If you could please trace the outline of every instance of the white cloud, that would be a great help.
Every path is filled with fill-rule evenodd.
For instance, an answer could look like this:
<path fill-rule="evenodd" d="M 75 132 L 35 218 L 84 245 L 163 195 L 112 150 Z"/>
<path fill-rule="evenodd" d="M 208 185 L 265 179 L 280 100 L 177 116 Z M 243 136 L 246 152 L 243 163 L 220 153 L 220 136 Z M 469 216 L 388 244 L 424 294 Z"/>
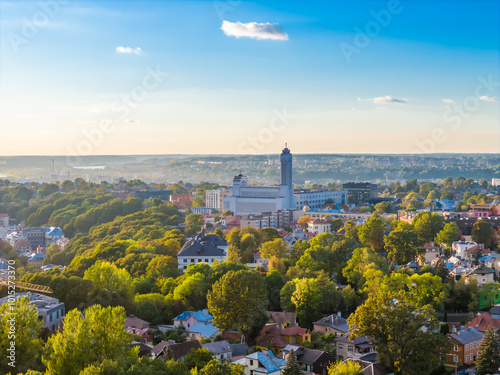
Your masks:
<path fill-rule="evenodd" d="M 144 53 L 140 47 L 135 48 L 119 46 L 117 47 L 116 48 L 116 52 L 120 54 L 128 54 L 143 55 Z"/>
<path fill-rule="evenodd" d="M 455 103 L 455 101 L 451 99 L 444 98 L 443 97 L 442 102 L 449 104 L 451 104 Z"/>
<path fill-rule="evenodd" d="M 407 103 L 408 99 L 400 99 L 394 98 L 390 96 L 386 96 L 382 97 L 377 97 L 373 98 L 373 102 L 375 103 L 382 104 L 393 104 L 391 103 L 402 104 Z"/>
<path fill-rule="evenodd" d="M 224 20 L 220 29 L 228 36 L 233 36 L 237 38 L 244 37 L 254 38 L 261 40 L 265 39 L 278 40 L 288 40 L 288 34 L 284 33 L 281 26 L 278 24 L 249 22 L 251 23 L 231 22 Z"/>
<path fill-rule="evenodd" d="M 496 97 L 480 96 L 479 99 L 485 101 L 496 101 L 497 99 Z"/>

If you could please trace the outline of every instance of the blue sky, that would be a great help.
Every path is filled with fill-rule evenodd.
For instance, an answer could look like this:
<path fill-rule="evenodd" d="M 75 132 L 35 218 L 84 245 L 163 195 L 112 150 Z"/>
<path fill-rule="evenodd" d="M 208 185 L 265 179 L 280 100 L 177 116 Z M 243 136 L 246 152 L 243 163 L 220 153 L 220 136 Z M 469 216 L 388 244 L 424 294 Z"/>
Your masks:
<path fill-rule="evenodd" d="M 277 153 L 286 141 L 294 152 L 351 153 L 500 152 L 499 97 L 500 2 L 486 1 L 268 1 L 82 1 L 42 0 L 38 2 L 24 1 L 0 1 L 0 155 L 62 154 Z"/>

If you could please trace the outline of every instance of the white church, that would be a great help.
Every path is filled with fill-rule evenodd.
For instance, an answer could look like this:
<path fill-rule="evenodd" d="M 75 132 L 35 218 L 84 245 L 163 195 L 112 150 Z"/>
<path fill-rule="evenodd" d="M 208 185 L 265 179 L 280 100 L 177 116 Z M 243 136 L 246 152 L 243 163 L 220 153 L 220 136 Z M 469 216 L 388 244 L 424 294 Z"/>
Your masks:
<path fill-rule="evenodd" d="M 265 212 L 276 212 L 279 210 L 296 208 L 296 200 L 294 196 L 294 186 L 292 182 L 292 155 L 286 145 L 280 156 L 281 166 L 281 184 L 278 186 L 249 186 L 248 178 L 240 174 L 233 178 L 233 186 L 229 187 L 229 196 L 224 199 L 224 209 L 229 209 L 236 215 L 255 214 Z"/>

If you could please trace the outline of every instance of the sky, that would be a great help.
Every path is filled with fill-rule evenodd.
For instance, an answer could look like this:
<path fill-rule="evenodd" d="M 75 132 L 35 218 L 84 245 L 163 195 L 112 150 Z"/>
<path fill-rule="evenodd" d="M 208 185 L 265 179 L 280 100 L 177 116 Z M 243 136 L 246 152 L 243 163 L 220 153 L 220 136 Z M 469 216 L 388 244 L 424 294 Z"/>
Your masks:
<path fill-rule="evenodd" d="M 471 152 L 500 153 L 500 2 L 493 0 L 292 1 L 241 1 L 237 0 L 195 1 L 86 1 L 58 0 L 20 1 L 0 1 L 0 155 L 221 154 L 266 154 L 279 152 L 286 142 L 293 153 L 396 153 Z"/>

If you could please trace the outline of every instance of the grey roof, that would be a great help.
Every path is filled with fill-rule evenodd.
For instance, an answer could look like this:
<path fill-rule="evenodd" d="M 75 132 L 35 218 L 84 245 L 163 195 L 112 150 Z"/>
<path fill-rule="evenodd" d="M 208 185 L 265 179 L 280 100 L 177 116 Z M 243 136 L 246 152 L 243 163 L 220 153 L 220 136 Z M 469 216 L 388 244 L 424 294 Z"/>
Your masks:
<path fill-rule="evenodd" d="M 471 274 L 488 274 L 495 273 L 495 272 L 492 268 L 486 267 L 479 267 L 471 272 Z"/>
<path fill-rule="evenodd" d="M 213 234 L 206 234 L 202 231 L 189 241 L 185 243 L 178 253 L 178 256 L 224 256 L 224 251 L 218 247 L 223 247 L 228 246 L 227 242 L 222 239 L 218 236 Z"/>
<path fill-rule="evenodd" d="M 471 327 L 470 327 L 466 329 L 461 329 L 455 333 L 450 334 L 450 338 L 451 337 L 457 341 L 464 345 L 472 342 L 480 340 L 483 338 L 483 334 Z"/>
<path fill-rule="evenodd" d="M 311 365 L 315 363 L 318 359 L 325 352 L 318 350 L 301 347 L 298 348 L 293 348 L 295 354 L 299 362 L 303 364 L 309 364 Z"/>
<path fill-rule="evenodd" d="M 334 339 L 336 341 L 348 343 L 354 343 L 356 346 L 364 344 L 369 344 L 370 346 L 372 345 L 369 339 L 365 336 L 361 336 L 357 337 L 354 339 L 350 339 L 350 337 L 348 336 L 342 336 Z"/>
<path fill-rule="evenodd" d="M 500 306 L 496 306 L 492 307 L 490 311 L 490 315 L 500 315 Z"/>
<path fill-rule="evenodd" d="M 231 348 L 230 344 L 226 341 L 225 340 L 223 341 L 218 341 L 210 343 L 204 344 L 202 344 L 202 347 L 217 354 L 231 353 Z"/>
<path fill-rule="evenodd" d="M 234 344 L 230 345 L 232 353 L 233 358 L 234 357 L 246 355 L 248 348 L 247 344 L 245 343 L 237 343 L 239 344 Z"/>
<path fill-rule="evenodd" d="M 349 330 L 349 325 L 347 324 L 347 320 L 336 314 L 331 315 L 323 318 L 313 323 L 315 325 L 327 326 L 341 331 L 346 332 Z"/>

